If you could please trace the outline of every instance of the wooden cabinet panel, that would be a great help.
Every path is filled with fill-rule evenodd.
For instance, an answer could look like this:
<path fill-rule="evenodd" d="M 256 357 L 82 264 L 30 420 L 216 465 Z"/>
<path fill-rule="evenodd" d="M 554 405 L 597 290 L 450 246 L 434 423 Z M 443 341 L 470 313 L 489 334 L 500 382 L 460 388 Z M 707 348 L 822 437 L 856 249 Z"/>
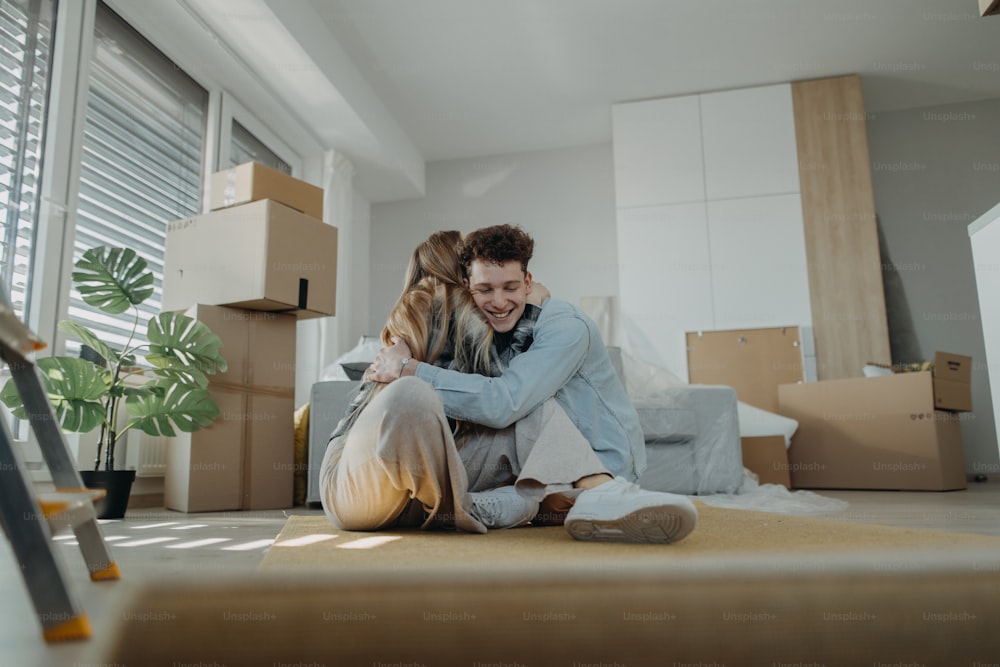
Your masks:
<path fill-rule="evenodd" d="M 790 84 L 776 85 L 702 94 L 700 98 L 707 200 L 712 200 L 799 192 L 798 164 Z"/>
<path fill-rule="evenodd" d="M 700 201 L 704 199 L 700 119 L 697 96 L 680 97 L 614 105 L 612 109 L 614 166 L 616 182 L 616 204 L 620 208 Z"/>
<path fill-rule="evenodd" d="M 799 160 L 799 170 L 818 376 L 821 380 L 861 376 L 863 366 L 872 360 L 891 359 L 871 177 L 864 108 L 859 76 L 847 76 L 792 83 L 792 92 Z"/>

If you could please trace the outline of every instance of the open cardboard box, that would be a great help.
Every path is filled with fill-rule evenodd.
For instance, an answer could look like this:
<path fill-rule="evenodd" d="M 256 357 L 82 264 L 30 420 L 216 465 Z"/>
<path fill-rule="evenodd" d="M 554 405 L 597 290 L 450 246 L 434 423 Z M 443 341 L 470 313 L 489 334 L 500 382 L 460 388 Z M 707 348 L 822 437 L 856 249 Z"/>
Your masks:
<path fill-rule="evenodd" d="M 880 377 L 841 379 L 779 386 L 779 412 L 800 422 L 788 452 L 792 486 L 796 488 L 911 490 L 952 490 L 966 488 L 966 482 L 959 412 L 971 409 L 971 391 L 969 387 L 971 357 L 937 353 L 933 371 L 906 372 Z"/>

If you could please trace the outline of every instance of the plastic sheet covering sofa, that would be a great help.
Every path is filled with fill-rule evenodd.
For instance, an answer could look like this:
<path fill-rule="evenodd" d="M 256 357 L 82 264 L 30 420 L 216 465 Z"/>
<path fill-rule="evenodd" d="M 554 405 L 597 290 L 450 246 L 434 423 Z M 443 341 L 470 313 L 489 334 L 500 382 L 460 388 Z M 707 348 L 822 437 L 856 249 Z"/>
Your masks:
<path fill-rule="evenodd" d="M 738 404 L 735 390 L 727 386 L 703 385 L 688 385 L 662 369 L 649 366 L 622 353 L 618 347 L 608 347 L 612 359 L 638 412 L 646 443 L 647 469 L 638 481 L 643 488 L 689 495 L 700 495 L 738 492 L 743 482 L 743 466 L 740 442 Z"/>

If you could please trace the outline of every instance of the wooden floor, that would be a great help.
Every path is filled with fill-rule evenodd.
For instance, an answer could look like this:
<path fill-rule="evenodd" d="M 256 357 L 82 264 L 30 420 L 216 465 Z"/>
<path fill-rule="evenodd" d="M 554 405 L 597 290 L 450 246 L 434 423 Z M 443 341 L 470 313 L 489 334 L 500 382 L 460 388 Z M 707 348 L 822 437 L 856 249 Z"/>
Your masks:
<path fill-rule="evenodd" d="M 0 541 L 0 632 L 0 665 L 51 667 L 103 664 L 99 653 L 100 639 L 115 623 L 122 597 L 138 582 L 181 580 L 192 575 L 245 573 L 250 577 L 290 514 L 321 514 L 321 510 L 308 508 L 281 511 L 186 514 L 156 508 L 130 511 L 124 520 L 105 522 L 101 525 L 123 573 L 123 581 L 100 584 L 91 583 L 71 534 L 56 537 L 69 582 L 94 629 L 94 640 L 51 646 L 45 645 L 8 542 Z M 970 484 L 968 490 L 942 493 L 917 492 L 822 491 L 819 495 L 848 501 L 847 509 L 815 516 L 841 520 L 1000 536 L 1000 481 Z"/>
<path fill-rule="evenodd" d="M 971 482 L 965 491 L 937 492 L 849 491 L 820 491 L 822 495 L 847 501 L 849 505 L 845 511 L 825 514 L 825 518 L 909 527 L 1000 536 L 1000 479 L 991 482 L 977 483 Z"/>

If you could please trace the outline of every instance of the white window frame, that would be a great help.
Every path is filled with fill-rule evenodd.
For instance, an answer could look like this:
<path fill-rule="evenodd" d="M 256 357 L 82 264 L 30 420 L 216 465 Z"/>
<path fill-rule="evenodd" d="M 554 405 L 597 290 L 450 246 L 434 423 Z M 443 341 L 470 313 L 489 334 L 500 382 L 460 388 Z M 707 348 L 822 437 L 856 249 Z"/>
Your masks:
<path fill-rule="evenodd" d="M 266 125 L 254 116 L 232 94 L 221 90 L 221 100 L 218 162 L 215 166 L 215 170 L 223 169 L 228 166 L 230 157 L 231 135 L 232 121 L 238 122 L 281 159 L 292 167 L 292 175 L 302 179 L 303 161 L 301 156 Z"/>
<path fill-rule="evenodd" d="M 49 346 L 39 354 L 63 355 L 65 348 L 65 335 L 58 331 L 58 322 L 67 317 L 69 306 L 83 139 L 89 80 L 90 55 L 93 48 L 95 19 L 98 0 L 60 0 L 57 9 L 55 31 L 52 37 L 52 63 L 39 208 L 30 293 L 33 305 L 26 322 Z M 284 127 L 273 129 L 262 122 L 221 85 L 177 58 L 176 49 L 169 48 L 170 35 L 149 34 L 120 11 L 120 2 L 110 0 L 107 4 L 208 92 L 206 147 L 203 157 L 203 207 L 207 206 L 209 177 L 219 166 L 228 164 L 232 119 L 239 122 L 292 167 L 294 177 L 303 178 L 322 163 L 322 150 L 317 147 L 313 155 L 302 155 L 279 137 L 282 131 L 292 137 L 309 134 L 291 118 L 283 119 Z M 29 429 L 27 441 L 22 441 L 25 459 L 36 482 L 50 481 L 48 470 L 38 465 L 42 458 L 33 433 Z M 78 448 L 79 434 L 66 434 L 72 451 Z"/>

